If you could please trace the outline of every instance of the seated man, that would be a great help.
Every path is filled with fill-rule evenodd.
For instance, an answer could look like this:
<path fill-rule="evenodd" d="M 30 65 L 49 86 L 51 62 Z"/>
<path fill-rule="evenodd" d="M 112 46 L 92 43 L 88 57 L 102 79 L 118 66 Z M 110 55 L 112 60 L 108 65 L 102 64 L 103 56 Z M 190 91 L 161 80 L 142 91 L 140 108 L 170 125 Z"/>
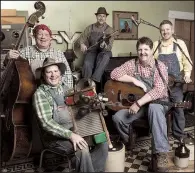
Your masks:
<path fill-rule="evenodd" d="M 80 42 L 81 52 L 85 53 L 84 58 L 84 62 L 82 70 L 82 77 L 87 79 L 91 78 L 94 81 L 99 83 L 106 67 L 109 62 L 111 55 L 112 57 L 112 53 L 111 51 L 114 39 L 113 37 L 109 38 L 109 40 L 104 41 L 100 44 L 98 44 L 90 49 L 88 50 L 89 47 L 95 44 L 99 41 L 99 39 L 103 37 L 105 35 L 113 33 L 113 29 L 106 23 L 106 19 L 109 14 L 107 13 L 105 8 L 104 7 L 100 7 L 95 14 L 97 19 L 97 22 L 88 26 L 81 35 Z M 94 69 L 94 74 L 93 72 Z"/>
<path fill-rule="evenodd" d="M 42 24 L 38 25 L 33 29 L 33 35 L 35 39 L 36 45 L 28 46 L 25 48 L 20 49 L 19 51 L 15 50 L 11 50 L 8 52 L 8 56 L 6 56 L 4 63 L 6 66 L 8 59 L 16 59 L 20 56 L 23 58 L 28 60 L 33 72 L 34 73 L 37 68 L 41 66 L 45 58 L 52 57 L 56 59 L 58 61 L 62 62 L 66 65 L 66 69 L 64 74 L 62 78 L 63 80 L 70 89 L 73 88 L 73 79 L 71 70 L 66 58 L 63 53 L 63 52 L 59 50 L 55 50 L 55 49 L 51 47 L 52 33 L 50 29 L 46 25 Z"/>
<path fill-rule="evenodd" d="M 64 102 L 64 83 L 60 82 L 63 75 L 65 71 L 65 64 L 63 63 L 57 62 L 53 59 L 49 58 L 43 62 L 43 66 L 37 69 L 36 72 L 37 78 L 40 78 L 42 80 L 42 84 L 38 88 L 35 93 L 33 97 L 33 106 L 40 123 L 41 128 L 43 133 L 43 137 L 44 144 L 48 147 L 67 154 L 75 152 L 76 172 L 99 172 L 104 171 L 105 163 L 107 158 L 108 152 L 108 146 L 107 142 L 101 143 L 95 146 L 95 148 L 90 154 L 87 142 L 79 135 L 73 132 L 74 126 L 75 125 L 73 115 L 71 115 L 71 112 Z"/>
<path fill-rule="evenodd" d="M 165 115 L 165 107 L 159 104 L 149 103 L 158 99 L 168 100 L 168 93 L 167 88 L 164 82 L 168 83 L 168 73 L 166 67 L 163 63 L 159 61 L 155 61 L 153 57 L 153 43 L 151 39 L 146 37 L 141 37 L 137 42 L 136 46 L 138 57 L 138 59 L 133 59 L 128 61 L 119 67 L 115 68 L 111 73 L 111 79 L 123 82 L 132 82 L 136 86 L 141 87 L 145 91 L 145 95 L 136 101 L 131 105 L 129 109 L 124 109 L 120 110 L 113 116 L 113 120 L 116 127 L 121 137 L 125 144 L 127 144 L 129 136 L 128 135 L 129 124 L 135 120 L 142 117 L 147 113 L 148 118 L 150 127 L 152 134 L 154 146 L 154 152 L 157 156 L 157 169 L 162 172 L 166 170 L 168 165 L 167 154 L 169 150 L 169 144 L 167 136 L 167 127 Z M 160 77 L 159 73 L 161 73 L 164 80 Z"/>

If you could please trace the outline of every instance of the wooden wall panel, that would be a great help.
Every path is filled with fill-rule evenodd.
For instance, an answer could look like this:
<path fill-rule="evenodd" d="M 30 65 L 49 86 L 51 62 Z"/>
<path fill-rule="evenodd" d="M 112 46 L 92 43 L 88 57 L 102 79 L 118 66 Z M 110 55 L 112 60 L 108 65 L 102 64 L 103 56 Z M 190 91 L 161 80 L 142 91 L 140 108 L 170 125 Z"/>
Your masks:
<path fill-rule="evenodd" d="M 1 17 L 4 16 L 16 16 L 16 9 L 1 9 Z"/>
<path fill-rule="evenodd" d="M 191 26 L 191 22 L 187 20 L 183 20 L 175 19 L 175 34 L 178 35 L 178 39 L 180 35 L 182 37 L 181 39 L 186 43 L 189 53 L 190 51 L 190 31 L 191 27 L 189 26 Z"/>
<path fill-rule="evenodd" d="M 193 44 L 194 38 L 194 21 L 178 19 L 175 19 L 175 34 L 182 37 L 181 39 L 185 42 L 189 52 L 190 56 L 191 60 L 192 59 L 194 65 L 194 42 Z M 191 74 L 192 83 L 188 84 L 184 86 L 184 93 L 186 90 L 190 91 L 194 91 L 194 67 L 193 65 L 192 76 Z"/>
<path fill-rule="evenodd" d="M 192 60 L 193 64 L 194 65 L 194 57 L 195 59 L 194 54 L 194 21 L 191 21 L 191 36 L 190 51 L 190 56 Z M 194 91 L 194 82 L 195 78 L 194 80 L 195 75 L 194 77 L 194 71 L 195 67 L 193 66 L 192 75 L 191 74 L 192 78 L 191 76 L 192 80 L 192 84 L 189 84 L 188 87 L 189 92 L 190 91 Z"/>
<path fill-rule="evenodd" d="M 1 17 L 1 25 L 12 24 L 24 24 L 25 22 L 26 21 L 24 16 L 11 16 L 13 17 L 9 16 L 5 16 L 7 17 Z"/>

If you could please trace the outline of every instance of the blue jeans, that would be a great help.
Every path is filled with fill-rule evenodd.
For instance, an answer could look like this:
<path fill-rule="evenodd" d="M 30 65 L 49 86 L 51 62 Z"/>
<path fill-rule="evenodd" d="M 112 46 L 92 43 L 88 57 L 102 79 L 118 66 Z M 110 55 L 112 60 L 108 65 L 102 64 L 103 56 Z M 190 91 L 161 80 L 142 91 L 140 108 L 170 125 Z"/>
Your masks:
<path fill-rule="evenodd" d="M 129 126 L 133 121 L 147 115 L 146 114 L 147 114 L 148 118 L 150 129 L 152 133 L 152 141 L 154 145 L 154 153 L 164 152 L 168 152 L 170 147 L 169 144 L 167 134 L 167 127 L 165 115 L 165 110 L 163 106 L 159 104 L 149 104 L 148 108 L 144 107 L 143 107 L 139 110 L 137 114 L 129 114 L 128 109 L 124 109 L 117 112 L 112 118 L 117 129 L 120 135 L 124 142 L 128 142 L 129 134 Z M 146 112 L 147 110 L 148 111 L 148 115 Z"/>
<path fill-rule="evenodd" d="M 96 145 L 95 148 L 90 154 L 89 149 L 84 149 L 80 150 L 77 146 L 77 150 L 75 153 L 74 163 L 72 164 L 76 164 L 76 172 L 104 172 L 105 170 L 105 165 L 108 154 L 108 146 L 107 142 Z M 59 140 L 48 143 L 48 146 L 57 151 L 65 154 L 69 154 L 74 153 L 73 144 L 68 140 Z"/>
<path fill-rule="evenodd" d="M 172 127 L 172 131 L 173 135 L 177 136 L 178 137 L 183 137 L 185 136 L 184 132 L 185 124 L 185 117 L 184 113 L 183 108 L 176 107 L 174 108 L 173 109 L 173 116 Z M 172 88 L 171 87 L 170 100 L 173 102 L 182 102 L 183 100 L 183 90 L 182 85 L 180 86 L 176 86 Z"/>
<path fill-rule="evenodd" d="M 111 55 L 112 57 L 112 52 L 110 51 L 106 51 L 104 52 L 87 52 L 85 56 L 83 65 L 82 70 L 82 77 L 86 79 L 93 78 L 91 79 L 97 82 L 100 82 L 101 79 L 105 69 L 109 62 Z"/>

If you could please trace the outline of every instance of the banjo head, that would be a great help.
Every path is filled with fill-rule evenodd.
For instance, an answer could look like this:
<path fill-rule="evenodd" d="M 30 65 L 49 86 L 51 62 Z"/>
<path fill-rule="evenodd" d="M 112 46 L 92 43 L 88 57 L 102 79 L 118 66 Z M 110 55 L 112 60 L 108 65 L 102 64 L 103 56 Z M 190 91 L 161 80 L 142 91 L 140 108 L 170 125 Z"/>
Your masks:
<path fill-rule="evenodd" d="M 79 42 L 80 40 L 80 36 L 73 44 L 73 50 L 75 54 L 78 59 L 83 58 L 83 54 L 81 50 L 80 51 L 80 46 Z"/>

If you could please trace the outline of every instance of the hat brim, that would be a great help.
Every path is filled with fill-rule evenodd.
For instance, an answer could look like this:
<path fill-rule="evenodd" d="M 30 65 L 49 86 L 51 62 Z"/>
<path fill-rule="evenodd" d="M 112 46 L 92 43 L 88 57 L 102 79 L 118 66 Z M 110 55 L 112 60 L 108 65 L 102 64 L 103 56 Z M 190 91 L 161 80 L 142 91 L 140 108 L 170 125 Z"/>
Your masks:
<path fill-rule="evenodd" d="M 45 66 L 37 68 L 35 72 L 35 78 L 38 79 L 36 80 L 41 79 L 41 74 L 44 68 L 45 69 L 47 67 L 54 65 L 57 65 L 58 66 L 60 71 L 61 71 L 61 75 L 63 75 L 65 73 L 66 67 L 64 63 L 60 62 L 58 63 L 47 64 L 46 66 Z"/>
<path fill-rule="evenodd" d="M 95 15 L 101 14 L 105 14 L 106 16 L 110 15 L 107 13 L 95 13 Z"/>

